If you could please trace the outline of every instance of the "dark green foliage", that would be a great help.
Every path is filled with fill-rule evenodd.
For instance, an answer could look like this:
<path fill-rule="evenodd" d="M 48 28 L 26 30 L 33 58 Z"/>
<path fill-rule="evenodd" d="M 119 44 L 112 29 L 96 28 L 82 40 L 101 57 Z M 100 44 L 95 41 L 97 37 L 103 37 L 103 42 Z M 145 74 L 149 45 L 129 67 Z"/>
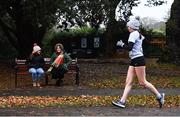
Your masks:
<path fill-rule="evenodd" d="M 23 58 L 27 57 L 32 50 L 32 46 L 34 42 L 38 43 L 40 45 L 46 31 L 50 28 L 57 22 L 57 18 L 56 14 L 57 10 L 58 9 L 61 2 L 58 0 L 7 0 L 1 0 L 0 3 L 0 16 L 1 14 L 0 21 L 0 27 L 5 35 L 12 46 L 16 48 L 19 54 L 19 57 Z"/>
<path fill-rule="evenodd" d="M 179 49 L 180 41 L 180 14 L 179 16 L 180 8 L 180 1 L 178 0 L 174 0 L 174 4 L 173 2 L 171 9 L 171 14 L 170 18 L 167 23 L 166 29 L 167 41 L 167 46 L 165 50 L 164 49 L 164 54 L 162 58 L 159 60 L 162 62 L 167 62 L 167 61 L 172 63 L 179 64 L 180 64 L 180 47 Z"/>
<path fill-rule="evenodd" d="M 2 31 L 7 38 L 10 44 L 18 51 L 19 57 L 23 58 L 28 56 L 32 49 L 32 45 L 35 41 L 42 47 L 41 43 L 47 31 L 54 26 L 58 26 L 62 30 L 68 31 L 70 27 L 74 26 L 76 25 L 80 27 L 85 26 L 89 21 L 90 26 L 97 31 L 102 23 L 107 27 L 106 36 L 106 42 L 109 44 L 106 44 L 106 53 L 109 57 L 115 50 L 115 42 L 117 38 L 114 38 L 114 34 L 116 35 L 113 29 L 116 29 L 117 23 L 114 18 L 115 18 L 115 11 L 116 7 L 120 0 L 0 0 L 0 27 Z M 121 0 L 121 4 L 120 7 L 121 11 L 120 21 L 124 22 L 128 20 L 133 6 L 137 6 L 140 0 Z M 151 3 L 158 2 L 156 0 Z M 160 1 L 162 0 L 157 0 Z"/>
<path fill-rule="evenodd" d="M 171 54 L 172 50 L 171 50 L 166 46 L 162 51 L 162 55 L 160 57 L 158 61 L 158 63 L 173 63 L 174 60 L 172 59 L 174 59 L 172 55 L 171 57 Z"/>
<path fill-rule="evenodd" d="M 79 29 L 72 29 L 67 32 L 67 31 L 60 32 L 62 31 L 57 32 L 53 30 L 52 30 L 48 32 L 46 37 L 43 41 L 43 48 L 44 46 L 43 50 L 44 50 L 43 52 L 45 56 L 50 56 L 54 50 L 54 48 L 53 48 L 56 43 L 62 43 L 64 45 L 65 51 L 69 52 L 72 51 L 71 44 L 72 41 L 78 42 L 78 40 L 85 37 L 89 39 L 94 39 L 92 38 L 97 37 L 104 38 L 104 31 L 105 33 L 104 29 L 101 29 L 97 30 L 93 28 L 83 27 Z M 102 47 L 100 50 L 101 51 Z"/>
<path fill-rule="evenodd" d="M 3 31 L 0 31 L 0 59 L 9 59 L 15 57 L 17 54 L 17 50 L 16 52 L 15 48 L 12 47 L 12 46 L 4 35 L 1 33 Z"/>
<path fill-rule="evenodd" d="M 167 2 L 166 0 L 147 0 L 148 3 L 147 6 L 158 6 L 163 4 Z"/>
<path fill-rule="evenodd" d="M 143 42 L 143 47 L 144 55 L 147 57 L 160 57 L 162 54 L 162 49 L 163 49 L 160 45 L 156 44 L 150 44 L 151 41 L 155 41 L 160 39 L 164 39 L 164 40 L 166 39 L 164 34 L 160 32 L 156 32 L 151 29 L 147 30 L 145 28 L 141 28 L 141 31 L 140 32 L 145 36 L 145 40 Z"/>

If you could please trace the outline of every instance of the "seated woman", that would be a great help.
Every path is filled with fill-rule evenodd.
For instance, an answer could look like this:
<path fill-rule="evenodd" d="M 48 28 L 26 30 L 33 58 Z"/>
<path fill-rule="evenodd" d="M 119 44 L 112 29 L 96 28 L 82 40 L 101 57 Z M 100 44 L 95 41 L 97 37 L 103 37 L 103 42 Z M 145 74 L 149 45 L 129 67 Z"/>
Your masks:
<path fill-rule="evenodd" d="M 56 51 L 52 54 L 51 59 L 51 66 L 48 70 L 47 72 L 51 72 L 52 76 L 52 79 L 56 80 L 56 84 L 57 86 L 61 86 L 63 82 L 64 75 L 68 70 L 68 66 L 71 62 L 72 60 L 70 56 L 64 51 L 64 48 L 62 44 L 58 43 L 57 43 L 54 48 L 55 50 Z"/>
<path fill-rule="evenodd" d="M 32 75 L 33 87 L 40 87 L 40 80 L 41 78 L 44 74 L 44 72 L 43 68 L 45 64 L 44 58 L 41 56 L 41 48 L 39 46 L 35 44 L 33 48 L 33 50 L 30 56 L 27 61 L 27 64 L 29 68 L 29 73 L 33 74 Z"/>

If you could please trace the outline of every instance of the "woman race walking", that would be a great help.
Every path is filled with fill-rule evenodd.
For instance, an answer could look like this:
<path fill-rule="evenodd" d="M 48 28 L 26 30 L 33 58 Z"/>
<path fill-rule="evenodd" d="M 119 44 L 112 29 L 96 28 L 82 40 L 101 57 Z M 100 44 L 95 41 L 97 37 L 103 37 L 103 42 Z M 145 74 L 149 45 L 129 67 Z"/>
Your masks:
<path fill-rule="evenodd" d="M 121 46 L 123 48 L 128 50 L 129 52 L 129 56 L 131 60 L 127 73 L 125 88 L 122 96 L 120 100 L 116 101 L 112 101 L 112 104 L 121 108 L 125 108 L 125 103 L 127 99 L 127 97 L 132 87 L 132 83 L 135 76 L 137 76 L 138 80 L 140 85 L 143 86 L 148 89 L 157 97 L 157 101 L 159 102 L 159 106 L 161 109 L 164 103 L 164 98 L 165 94 L 163 93 L 159 93 L 157 89 L 149 82 L 146 80 L 146 76 L 145 67 L 146 69 L 145 63 L 145 59 L 143 54 L 142 45 L 144 38 L 144 36 L 139 33 L 140 21 L 139 22 L 140 18 L 138 17 L 136 17 L 128 22 L 127 25 L 128 30 L 130 33 L 128 40 L 128 45 L 127 45 L 121 40 L 117 42 L 117 46 Z"/>

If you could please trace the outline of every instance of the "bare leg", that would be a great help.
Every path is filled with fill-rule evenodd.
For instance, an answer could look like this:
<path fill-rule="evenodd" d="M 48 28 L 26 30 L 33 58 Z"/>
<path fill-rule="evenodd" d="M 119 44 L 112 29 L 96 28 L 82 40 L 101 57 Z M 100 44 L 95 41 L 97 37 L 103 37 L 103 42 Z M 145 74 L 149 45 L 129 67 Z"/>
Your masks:
<path fill-rule="evenodd" d="M 129 66 L 127 74 L 126 83 L 125 88 L 123 94 L 123 96 L 121 98 L 121 102 L 125 103 L 125 102 L 130 91 L 132 87 L 133 77 L 134 79 L 135 74 L 135 70 L 133 66 Z"/>
<path fill-rule="evenodd" d="M 141 66 L 139 67 L 135 67 L 135 71 L 138 78 L 139 84 L 145 87 L 146 88 L 147 88 L 153 93 L 157 96 L 160 96 L 160 94 L 157 90 L 151 83 L 146 80 L 145 66 Z"/>

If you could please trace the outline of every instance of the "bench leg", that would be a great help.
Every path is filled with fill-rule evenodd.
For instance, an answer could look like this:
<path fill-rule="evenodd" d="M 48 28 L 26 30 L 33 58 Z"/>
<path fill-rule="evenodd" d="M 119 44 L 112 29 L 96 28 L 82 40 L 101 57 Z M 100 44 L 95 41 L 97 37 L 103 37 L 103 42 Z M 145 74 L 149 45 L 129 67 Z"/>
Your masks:
<path fill-rule="evenodd" d="M 76 76 L 76 85 L 80 86 L 79 85 L 79 73 L 77 71 Z"/>
<path fill-rule="evenodd" d="M 79 66 L 76 66 L 76 85 L 79 86 Z"/>
<path fill-rule="evenodd" d="M 47 74 L 45 74 L 45 85 L 48 85 L 48 79 L 49 75 Z"/>
<path fill-rule="evenodd" d="M 17 71 L 15 71 L 15 88 L 17 88 Z"/>

